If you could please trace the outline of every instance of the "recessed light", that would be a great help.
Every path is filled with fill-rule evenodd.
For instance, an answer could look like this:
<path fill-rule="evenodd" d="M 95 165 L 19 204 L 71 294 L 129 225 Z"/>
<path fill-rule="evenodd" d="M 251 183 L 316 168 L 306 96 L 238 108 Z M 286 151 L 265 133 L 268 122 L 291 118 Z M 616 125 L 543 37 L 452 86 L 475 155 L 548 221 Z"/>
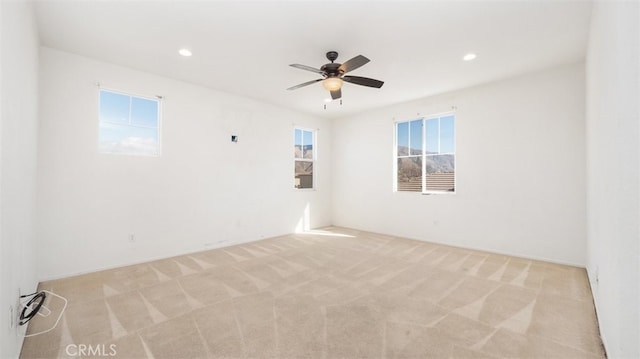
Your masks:
<path fill-rule="evenodd" d="M 179 50 L 179 53 L 181 56 L 188 57 L 192 56 L 192 52 L 189 49 L 183 48 Z"/>
<path fill-rule="evenodd" d="M 478 56 L 474 53 L 470 53 L 466 54 L 463 58 L 464 61 L 469 61 L 473 60 Z"/>

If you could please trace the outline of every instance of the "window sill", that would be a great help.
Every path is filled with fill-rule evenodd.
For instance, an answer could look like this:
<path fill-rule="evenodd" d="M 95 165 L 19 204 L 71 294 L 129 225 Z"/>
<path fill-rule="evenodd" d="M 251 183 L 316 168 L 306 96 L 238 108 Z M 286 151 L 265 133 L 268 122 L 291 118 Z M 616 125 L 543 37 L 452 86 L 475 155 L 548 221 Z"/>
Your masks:
<path fill-rule="evenodd" d="M 443 195 L 447 196 L 454 195 L 457 193 L 455 192 L 421 192 L 403 191 L 394 191 L 394 193 L 399 193 L 414 194 L 418 195 L 417 194 L 426 196 L 433 195 Z"/>
<path fill-rule="evenodd" d="M 454 195 L 457 193 L 455 192 L 421 192 L 422 195 Z"/>

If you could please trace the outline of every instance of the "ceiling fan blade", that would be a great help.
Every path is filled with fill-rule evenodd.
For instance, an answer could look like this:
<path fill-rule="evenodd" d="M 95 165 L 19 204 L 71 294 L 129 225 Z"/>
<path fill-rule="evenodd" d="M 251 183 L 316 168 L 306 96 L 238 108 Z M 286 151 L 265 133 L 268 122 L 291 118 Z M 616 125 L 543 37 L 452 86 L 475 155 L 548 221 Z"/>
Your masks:
<path fill-rule="evenodd" d="M 298 64 L 290 64 L 290 66 L 296 68 L 309 71 L 320 74 L 325 74 L 319 69 L 317 69 L 309 66 Z"/>
<path fill-rule="evenodd" d="M 286 89 L 289 90 L 294 90 L 302 87 L 307 86 L 312 84 L 324 80 L 322 79 L 315 79 L 317 80 L 312 80 Z"/>
<path fill-rule="evenodd" d="M 338 90 L 330 91 L 333 100 L 340 99 L 341 97 L 341 89 L 336 89 Z"/>
<path fill-rule="evenodd" d="M 347 61 L 340 66 L 339 69 L 342 73 L 346 73 L 354 70 L 364 65 L 370 61 L 369 59 L 362 55 L 359 55 Z"/>
<path fill-rule="evenodd" d="M 370 87 L 381 88 L 384 83 L 383 81 L 378 80 L 364 77 L 352 76 L 344 76 L 342 79 L 347 82 L 359 85 Z"/>

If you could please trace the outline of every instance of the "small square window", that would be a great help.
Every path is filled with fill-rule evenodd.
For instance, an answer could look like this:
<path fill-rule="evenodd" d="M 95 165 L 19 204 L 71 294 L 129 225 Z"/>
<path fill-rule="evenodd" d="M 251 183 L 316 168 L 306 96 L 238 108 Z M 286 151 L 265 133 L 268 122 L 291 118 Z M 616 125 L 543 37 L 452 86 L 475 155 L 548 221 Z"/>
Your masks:
<path fill-rule="evenodd" d="M 151 156 L 159 156 L 160 152 L 159 133 L 160 99 L 142 97 L 101 89 L 100 93 L 99 128 L 99 153 Z"/>

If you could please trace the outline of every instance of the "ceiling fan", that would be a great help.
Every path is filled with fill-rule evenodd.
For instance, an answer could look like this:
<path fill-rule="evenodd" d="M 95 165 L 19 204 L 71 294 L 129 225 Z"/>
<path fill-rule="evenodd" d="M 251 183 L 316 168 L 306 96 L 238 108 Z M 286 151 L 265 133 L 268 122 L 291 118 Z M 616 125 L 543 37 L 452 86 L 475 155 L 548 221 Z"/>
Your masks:
<path fill-rule="evenodd" d="M 364 77 L 345 75 L 345 74 L 358 68 L 371 61 L 364 56 L 359 55 L 341 64 L 333 62 L 339 57 L 337 51 L 328 51 L 325 56 L 332 62 L 324 65 L 319 69 L 301 64 L 291 64 L 292 67 L 320 74 L 323 78 L 310 81 L 289 88 L 286 90 L 293 90 L 318 82 L 322 81 L 324 86 L 331 94 L 332 100 L 341 99 L 341 88 L 344 81 L 355 84 L 369 87 L 380 88 L 385 83 L 382 81 Z"/>

